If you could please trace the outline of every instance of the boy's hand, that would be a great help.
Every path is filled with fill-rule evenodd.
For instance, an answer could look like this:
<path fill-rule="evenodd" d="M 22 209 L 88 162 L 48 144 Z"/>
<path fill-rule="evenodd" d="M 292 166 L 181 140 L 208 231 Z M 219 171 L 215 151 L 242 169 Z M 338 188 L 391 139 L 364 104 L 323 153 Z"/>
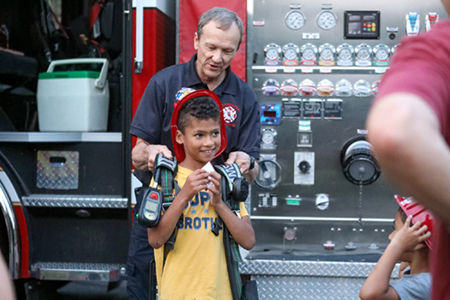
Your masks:
<path fill-rule="evenodd" d="M 184 198 L 188 203 L 199 191 L 207 189 L 207 185 L 209 181 L 208 179 L 208 175 L 209 175 L 207 171 L 202 169 L 198 169 L 193 172 L 193 173 L 189 175 L 183 187 L 180 192 L 184 194 Z"/>
<path fill-rule="evenodd" d="M 211 171 L 213 172 L 209 173 L 208 180 L 212 183 L 208 188 L 208 192 L 210 196 L 210 202 L 211 206 L 216 207 L 224 203 L 221 198 L 221 194 L 220 185 L 221 175 L 215 171 Z"/>
<path fill-rule="evenodd" d="M 403 226 L 395 235 L 392 239 L 391 243 L 396 246 L 400 248 L 402 252 L 410 251 L 414 251 L 422 248 L 427 246 L 423 242 L 430 237 L 431 233 L 427 231 L 428 227 L 425 225 L 420 227 L 421 223 L 419 222 L 415 223 L 411 228 L 410 225 L 413 216 L 409 216 L 406 220 Z"/>

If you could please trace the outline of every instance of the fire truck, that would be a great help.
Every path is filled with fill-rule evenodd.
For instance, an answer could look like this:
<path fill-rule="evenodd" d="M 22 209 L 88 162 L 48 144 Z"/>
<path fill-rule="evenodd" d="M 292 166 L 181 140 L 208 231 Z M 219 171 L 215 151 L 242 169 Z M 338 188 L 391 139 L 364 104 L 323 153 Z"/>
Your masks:
<path fill-rule="evenodd" d="M 245 25 L 244 40 L 231 66 L 233 71 L 253 88 L 260 102 L 261 142 L 260 170 L 246 203 L 256 235 L 256 246 L 250 252 L 242 251 L 245 260 L 240 264 L 241 275 L 257 280 L 260 299 L 358 299 L 359 289 L 386 247 L 397 205 L 393 197 L 398 191 L 383 177 L 366 139 L 365 121 L 372 99 L 396 49 L 404 37 L 426 33 L 437 22 L 448 17 L 439 0 L 396 2 L 382 0 L 373 2 L 349 0 L 312 1 L 262 0 L 233 1 L 165 0 L 20 0 L 2 2 L 0 13 L 0 205 L 3 217 L 0 221 L 0 248 L 14 282 L 20 288 L 26 285 L 28 297 L 38 283 L 62 283 L 70 281 L 103 281 L 111 283 L 126 280 L 125 270 L 134 198 L 133 188 L 141 185 L 132 174 L 131 151 L 134 141 L 128 133 L 130 123 L 148 81 L 159 70 L 169 65 L 188 61 L 194 53 L 193 40 L 199 15 L 211 7 L 224 6 L 238 13 Z M 392 279 L 397 278 L 398 266 L 392 272 Z"/>

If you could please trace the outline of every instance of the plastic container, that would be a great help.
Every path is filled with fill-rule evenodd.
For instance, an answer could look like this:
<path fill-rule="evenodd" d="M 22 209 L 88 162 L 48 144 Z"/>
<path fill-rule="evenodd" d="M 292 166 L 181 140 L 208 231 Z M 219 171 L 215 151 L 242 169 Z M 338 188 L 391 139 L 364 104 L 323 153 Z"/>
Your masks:
<path fill-rule="evenodd" d="M 109 85 L 107 79 L 108 63 L 107 59 L 95 58 L 84 58 L 82 59 L 76 59 L 58 60 L 51 62 L 47 72 L 39 74 L 37 93 L 37 100 L 39 123 L 39 127 L 40 131 L 106 131 L 107 126 L 109 103 Z M 67 71 L 53 72 L 55 66 L 60 65 L 87 64 L 93 63 L 101 63 L 102 67 L 100 72 L 96 71 Z"/>

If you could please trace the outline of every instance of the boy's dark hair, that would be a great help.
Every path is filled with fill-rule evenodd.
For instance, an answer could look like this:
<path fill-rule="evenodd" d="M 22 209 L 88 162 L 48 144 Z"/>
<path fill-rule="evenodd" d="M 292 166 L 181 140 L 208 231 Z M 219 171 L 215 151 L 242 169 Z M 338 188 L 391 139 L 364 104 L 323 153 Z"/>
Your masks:
<path fill-rule="evenodd" d="M 402 223 L 403 225 L 406 222 L 407 216 L 406 214 L 401 207 L 399 207 L 398 212 L 400 215 Z M 410 224 L 411 227 L 414 224 Z"/>
<path fill-rule="evenodd" d="M 177 127 L 184 135 L 186 127 L 190 125 L 190 117 L 193 117 L 199 120 L 203 120 L 212 119 L 220 123 L 220 110 L 218 105 L 213 98 L 206 96 L 200 96 L 191 99 L 184 103 L 180 109 L 178 115 L 177 123 Z"/>

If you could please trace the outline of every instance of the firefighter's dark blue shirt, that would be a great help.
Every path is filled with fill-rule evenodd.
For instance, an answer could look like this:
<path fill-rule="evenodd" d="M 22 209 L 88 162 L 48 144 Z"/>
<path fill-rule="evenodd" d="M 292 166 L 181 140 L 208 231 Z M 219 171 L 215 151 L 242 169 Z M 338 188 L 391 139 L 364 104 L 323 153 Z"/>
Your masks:
<path fill-rule="evenodd" d="M 189 62 L 168 67 L 155 74 L 150 81 L 142 97 L 130 128 L 130 134 L 145 140 L 150 144 L 165 145 L 173 152 L 170 128 L 176 93 L 183 87 L 189 87 L 195 89 L 208 89 L 207 85 L 201 81 L 196 71 L 195 64 L 198 55 L 196 53 Z M 220 165 L 226 160 L 230 152 L 242 151 L 259 159 L 260 141 L 260 119 L 259 106 L 256 96 L 251 88 L 228 68 L 226 76 L 223 81 L 213 92 L 218 96 L 222 103 L 228 142 L 227 147 L 222 155 L 213 162 Z M 134 174 L 146 184 L 149 176 L 136 170 Z"/>

